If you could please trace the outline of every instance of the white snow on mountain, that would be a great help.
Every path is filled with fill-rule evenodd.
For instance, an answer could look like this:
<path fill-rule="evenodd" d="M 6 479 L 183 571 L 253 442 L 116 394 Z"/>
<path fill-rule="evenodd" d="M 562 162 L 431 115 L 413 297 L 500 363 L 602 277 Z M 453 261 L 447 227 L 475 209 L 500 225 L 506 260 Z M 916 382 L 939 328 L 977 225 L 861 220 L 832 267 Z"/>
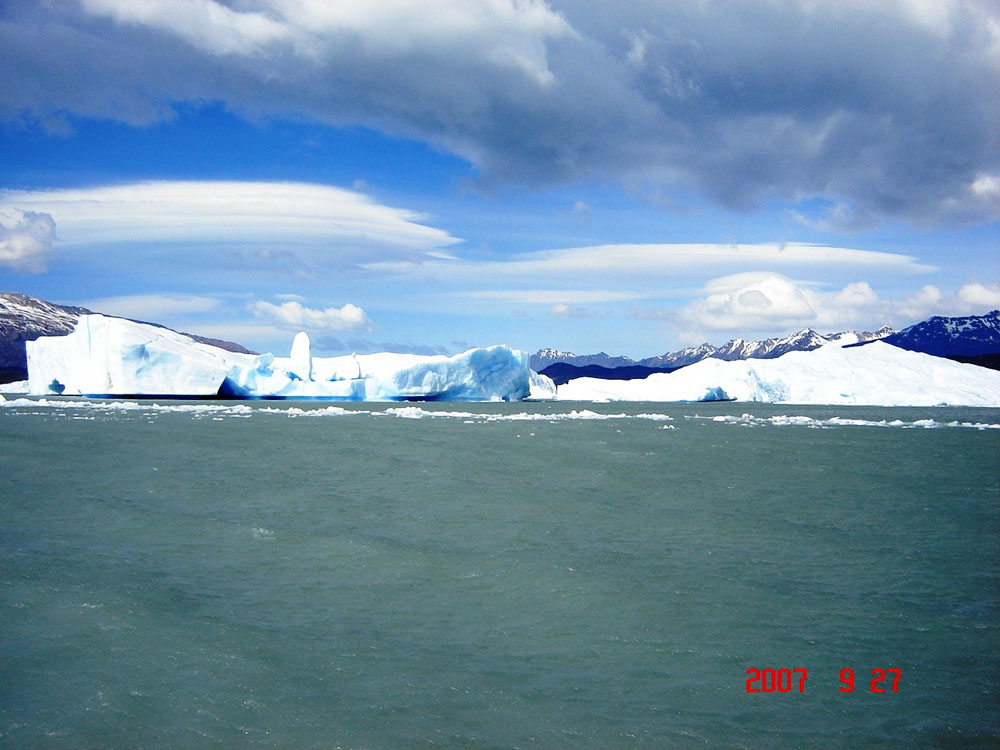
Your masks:
<path fill-rule="evenodd" d="M 877 341 L 862 347 L 823 346 L 815 350 L 791 352 L 778 358 L 727 361 L 708 359 L 670 373 L 658 373 L 641 380 L 618 381 L 581 377 L 558 387 L 558 400 L 603 401 L 706 401 L 729 400 L 777 403 L 906 406 L 958 405 L 1000 407 L 1000 372 L 920 353 L 908 351 Z"/>
<path fill-rule="evenodd" d="M 528 398 L 532 391 L 555 393 L 550 380 L 530 373 L 527 354 L 502 346 L 474 349 L 452 357 L 386 353 L 332 358 L 312 358 L 307 334 L 296 335 L 290 358 L 236 353 L 201 344 L 167 329 L 99 315 L 83 315 L 73 332 L 65 336 L 40 338 L 27 344 L 29 392 L 38 396 L 55 394 L 101 396 L 131 395 L 210 396 L 218 395 L 251 398 L 310 398 L 352 401 L 384 401 L 418 399 L 466 401 L 510 401 Z"/>
<path fill-rule="evenodd" d="M 776 358 L 792 351 L 807 351 L 830 345 L 843 346 L 880 339 L 895 333 L 891 327 L 884 326 L 875 332 L 850 331 L 823 335 L 809 328 L 803 329 L 783 337 L 755 340 L 733 339 L 721 346 L 715 346 L 707 343 L 635 361 L 625 357 L 612 357 L 603 353 L 592 355 L 578 355 L 553 349 L 542 349 L 530 358 L 532 367 L 540 371 L 556 362 L 563 362 L 577 366 L 596 364 L 607 367 L 621 367 L 635 364 L 658 368 L 672 368 L 683 367 L 710 358 L 725 360 L 768 358 Z"/>
<path fill-rule="evenodd" d="M 42 330 L 61 333 L 72 330 L 80 313 L 89 312 L 82 308 L 75 308 L 57 305 L 21 294 L 0 292 L 0 332 L 5 332 L 8 327 L 13 332 L 15 328 L 20 331 Z"/>

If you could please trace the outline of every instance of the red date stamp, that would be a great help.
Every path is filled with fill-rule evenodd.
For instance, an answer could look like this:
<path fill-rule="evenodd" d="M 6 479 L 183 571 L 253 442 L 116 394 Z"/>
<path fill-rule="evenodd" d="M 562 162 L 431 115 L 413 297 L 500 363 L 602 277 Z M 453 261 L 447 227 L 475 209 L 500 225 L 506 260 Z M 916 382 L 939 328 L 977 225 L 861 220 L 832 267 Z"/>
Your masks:
<path fill-rule="evenodd" d="M 771 693 L 775 692 L 786 693 L 796 691 L 804 694 L 808 672 L 806 668 L 760 669 L 752 668 L 747 670 L 746 693 Z M 877 668 L 871 670 L 870 691 L 874 693 L 898 692 L 902 669 L 894 668 L 885 669 Z M 840 669 L 840 691 L 846 693 L 852 692 L 855 687 L 855 674 L 853 669 Z M 885 681 L 891 677 L 891 686 Z"/>

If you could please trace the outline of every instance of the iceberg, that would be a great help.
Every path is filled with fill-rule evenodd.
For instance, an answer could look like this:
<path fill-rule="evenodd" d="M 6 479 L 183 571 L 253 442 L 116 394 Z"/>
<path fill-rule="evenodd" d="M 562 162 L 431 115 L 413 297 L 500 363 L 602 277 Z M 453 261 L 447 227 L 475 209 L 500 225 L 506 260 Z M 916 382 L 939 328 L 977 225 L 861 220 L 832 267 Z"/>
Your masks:
<path fill-rule="evenodd" d="M 207 345 L 165 328 L 95 314 L 82 316 L 71 334 L 27 342 L 28 392 L 35 395 L 219 397 L 375 401 L 436 400 L 463 401 L 519 401 L 536 394 L 554 396 L 555 388 L 551 381 L 530 371 L 527 354 L 504 346 L 471 349 L 455 356 L 424 356 L 388 353 L 328 358 L 312 358 L 309 337 L 303 332 L 296 335 L 288 358 L 230 352 Z"/>
<path fill-rule="evenodd" d="M 711 358 L 669 373 L 658 373 L 641 380 L 618 381 L 578 378 L 558 387 L 557 399 L 567 401 L 731 401 L 824 405 L 926 406 L 950 405 L 957 406 L 1000 407 L 1000 372 L 903 349 L 881 342 L 874 342 L 858 348 L 826 346 L 810 351 L 791 352 L 775 359 L 725 361 Z"/>

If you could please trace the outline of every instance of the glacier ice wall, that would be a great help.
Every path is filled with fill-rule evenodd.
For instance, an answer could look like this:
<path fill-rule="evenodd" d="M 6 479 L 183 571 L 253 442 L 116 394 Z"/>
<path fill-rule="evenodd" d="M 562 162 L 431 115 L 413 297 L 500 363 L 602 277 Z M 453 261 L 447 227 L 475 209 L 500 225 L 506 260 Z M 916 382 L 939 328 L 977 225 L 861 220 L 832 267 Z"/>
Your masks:
<path fill-rule="evenodd" d="M 879 341 L 862 347 L 844 348 L 831 345 L 811 351 L 789 353 L 775 359 L 726 361 L 710 358 L 670 373 L 659 373 L 642 380 L 616 381 L 580 378 L 558 387 L 559 400 L 604 401 L 707 401 L 728 400 L 775 403 L 904 406 L 933 406 L 942 405 L 1000 407 L 1000 372 L 906 350 Z"/>
<path fill-rule="evenodd" d="M 138 394 L 163 395 L 214 395 L 230 370 L 249 366 L 257 358 L 253 355 L 237 354 L 202 344 L 171 330 L 100 315 L 82 315 L 73 331 L 65 336 L 43 337 L 26 344 L 30 394 L 64 393 L 68 395 L 115 395 Z"/>
<path fill-rule="evenodd" d="M 73 332 L 66 336 L 44 337 L 27 344 L 29 393 L 99 396 L 143 395 L 158 396 L 227 396 L 243 398 L 305 398 L 358 401 L 426 400 L 484 401 L 514 401 L 529 397 L 533 391 L 555 390 L 529 370 L 527 354 L 502 346 L 474 349 L 455 356 L 424 356 L 388 353 L 330 358 L 313 358 L 307 334 L 296 335 L 288 358 L 233 353 L 199 343 L 171 330 L 100 315 L 83 315 Z"/>

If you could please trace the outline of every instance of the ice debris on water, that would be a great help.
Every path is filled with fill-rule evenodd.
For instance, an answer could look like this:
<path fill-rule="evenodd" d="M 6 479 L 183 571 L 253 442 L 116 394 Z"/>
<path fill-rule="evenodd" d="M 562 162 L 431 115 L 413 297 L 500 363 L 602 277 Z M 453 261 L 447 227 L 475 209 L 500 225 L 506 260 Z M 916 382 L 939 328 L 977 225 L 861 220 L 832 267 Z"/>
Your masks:
<path fill-rule="evenodd" d="M 187 414 L 194 419 L 223 417 L 242 418 L 319 418 L 360 417 L 415 420 L 424 419 L 458 420 L 465 424 L 484 424 L 533 422 L 553 425 L 566 422 L 652 422 L 658 429 L 675 430 L 675 416 L 663 413 L 647 412 L 632 414 L 621 412 L 603 413 L 587 409 L 553 412 L 550 405 L 535 411 L 504 413 L 491 410 L 477 411 L 458 411 L 410 405 L 402 407 L 318 406 L 314 407 L 203 403 L 140 403 L 136 401 L 101 401 L 21 397 L 16 399 L 0 399 L 0 409 L 22 414 L 57 414 L 64 410 L 67 418 L 76 418 L 80 412 L 95 414 L 152 417 L 169 414 Z M 747 427 L 772 426 L 776 427 L 795 426 L 818 429 L 865 427 L 908 429 L 969 428 L 980 430 L 1000 430 L 1000 423 L 954 420 L 946 421 L 929 418 L 906 421 L 901 419 L 877 420 L 834 416 L 823 418 L 800 415 L 757 416 L 745 412 L 739 415 L 683 415 L 682 420 L 692 423 L 706 422 Z"/>
<path fill-rule="evenodd" d="M 800 415 L 779 415 L 767 417 L 758 417 L 744 412 L 741 416 L 729 415 L 721 415 L 710 417 L 695 415 L 685 418 L 709 420 L 714 422 L 745 426 L 803 426 L 813 428 L 824 428 L 854 426 L 865 427 L 890 427 L 908 429 L 952 427 L 983 429 L 1000 429 L 1000 424 L 952 421 L 945 423 L 930 419 L 919 419 L 909 422 L 898 419 L 892 420 L 870 420 L 853 418 L 835 417 L 821 419 Z"/>

